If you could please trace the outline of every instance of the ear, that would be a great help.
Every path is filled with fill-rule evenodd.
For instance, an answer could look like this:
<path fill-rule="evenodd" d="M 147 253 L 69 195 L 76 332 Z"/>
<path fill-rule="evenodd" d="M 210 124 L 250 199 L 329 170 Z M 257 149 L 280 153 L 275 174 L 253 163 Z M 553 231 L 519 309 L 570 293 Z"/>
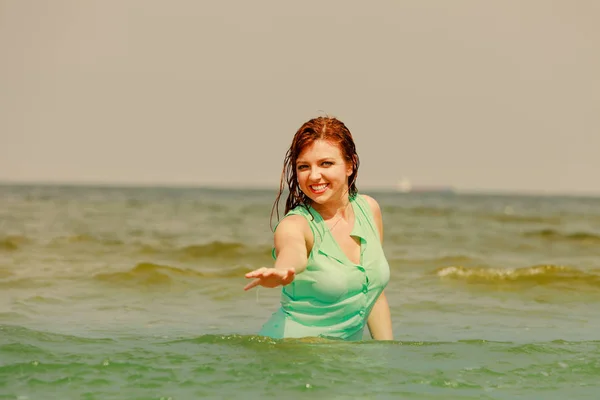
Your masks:
<path fill-rule="evenodd" d="M 347 163 L 347 176 L 349 177 L 352 175 L 354 167 L 356 164 L 356 160 L 357 158 L 355 154 L 352 158 L 352 161 L 349 163 Z"/>

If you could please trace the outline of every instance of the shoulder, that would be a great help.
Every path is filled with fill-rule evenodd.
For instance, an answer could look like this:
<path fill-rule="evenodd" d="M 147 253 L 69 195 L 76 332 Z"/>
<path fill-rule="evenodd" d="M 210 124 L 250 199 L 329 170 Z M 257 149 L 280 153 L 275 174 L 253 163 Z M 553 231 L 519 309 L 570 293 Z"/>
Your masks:
<path fill-rule="evenodd" d="M 303 228 L 309 225 L 308 220 L 310 217 L 310 213 L 305 207 L 301 206 L 297 206 L 290 210 L 279 220 L 275 226 L 274 231 L 275 233 L 282 225 L 285 230 L 297 228 Z"/>
<path fill-rule="evenodd" d="M 311 230 L 308 221 L 306 217 L 300 214 L 288 214 L 278 223 L 275 229 L 274 233 L 276 238 L 280 237 L 299 236 L 301 235 L 307 238 L 311 235 Z"/>
<path fill-rule="evenodd" d="M 368 195 L 362 194 L 358 196 L 360 196 L 364 199 L 369 206 L 375 218 L 381 218 L 381 209 L 378 202 L 372 197 Z"/>
<path fill-rule="evenodd" d="M 279 221 L 276 228 L 276 232 L 280 230 L 304 230 L 304 227 L 308 227 L 308 221 L 303 215 L 299 214 L 288 214 Z"/>
<path fill-rule="evenodd" d="M 380 237 L 380 240 L 383 240 L 383 221 L 381 209 L 378 202 L 372 197 L 368 195 L 362 194 L 358 196 L 361 196 L 368 205 L 370 209 Z"/>
<path fill-rule="evenodd" d="M 289 214 L 282 219 L 275 228 L 274 237 L 275 253 L 277 253 L 284 247 L 293 246 L 305 246 L 308 252 L 312 248 L 314 241 L 313 234 L 308 221 L 303 215 L 295 214 Z"/>

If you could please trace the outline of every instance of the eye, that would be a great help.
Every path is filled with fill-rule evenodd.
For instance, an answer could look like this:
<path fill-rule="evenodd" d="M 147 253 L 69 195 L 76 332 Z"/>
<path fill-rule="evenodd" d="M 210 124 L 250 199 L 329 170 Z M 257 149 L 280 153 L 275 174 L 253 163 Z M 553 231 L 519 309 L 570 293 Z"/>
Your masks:
<path fill-rule="evenodd" d="M 297 170 L 303 170 L 309 167 L 306 165 L 298 165 L 297 168 Z"/>
<path fill-rule="evenodd" d="M 334 163 L 330 161 L 325 161 L 321 164 L 324 166 L 332 166 Z"/>

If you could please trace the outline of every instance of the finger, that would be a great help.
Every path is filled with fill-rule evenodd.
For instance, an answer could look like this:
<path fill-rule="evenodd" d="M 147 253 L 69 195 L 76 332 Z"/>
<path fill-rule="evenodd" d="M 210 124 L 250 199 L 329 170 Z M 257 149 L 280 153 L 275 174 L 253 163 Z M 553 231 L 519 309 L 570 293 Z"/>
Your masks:
<path fill-rule="evenodd" d="M 259 274 L 263 273 L 266 268 L 262 267 L 262 268 L 257 269 L 246 274 L 248 276 L 261 275 Z"/>
<path fill-rule="evenodd" d="M 274 268 L 270 269 L 269 269 L 262 274 L 261 277 L 263 279 L 282 279 L 285 275 L 285 271 L 280 270 Z"/>
<path fill-rule="evenodd" d="M 245 291 L 249 290 L 257 286 L 258 286 L 261 281 L 260 279 L 255 279 L 255 280 L 246 285 L 244 288 Z"/>
<path fill-rule="evenodd" d="M 275 275 L 278 275 L 279 273 L 280 272 L 276 269 L 269 269 L 262 274 L 263 278 L 273 277 L 271 276 Z"/>
<path fill-rule="evenodd" d="M 245 277 L 249 278 L 256 277 L 262 274 L 266 269 L 265 267 L 255 270 L 250 272 L 245 275 Z"/>
<path fill-rule="evenodd" d="M 247 277 L 250 278 L 254 278 L 258 279 L 263 280 L 267 279 L 272 276 L 272 275 L 273 274 L 268 271 L 261 271 L 263 272 L 258 272 L 250 276 Z"/>

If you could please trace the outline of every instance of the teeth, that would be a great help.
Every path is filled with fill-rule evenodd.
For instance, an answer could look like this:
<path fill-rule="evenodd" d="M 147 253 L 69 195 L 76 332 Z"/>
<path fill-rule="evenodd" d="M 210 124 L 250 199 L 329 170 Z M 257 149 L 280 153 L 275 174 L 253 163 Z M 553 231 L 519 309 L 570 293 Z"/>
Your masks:
<path fill-rule="evenodd" d="M 319 185 L 311 185 L 311 186 L 315 191 L 319 191 L 322 190 L 326 188 L 327 184 L 323 184 Z"/>

